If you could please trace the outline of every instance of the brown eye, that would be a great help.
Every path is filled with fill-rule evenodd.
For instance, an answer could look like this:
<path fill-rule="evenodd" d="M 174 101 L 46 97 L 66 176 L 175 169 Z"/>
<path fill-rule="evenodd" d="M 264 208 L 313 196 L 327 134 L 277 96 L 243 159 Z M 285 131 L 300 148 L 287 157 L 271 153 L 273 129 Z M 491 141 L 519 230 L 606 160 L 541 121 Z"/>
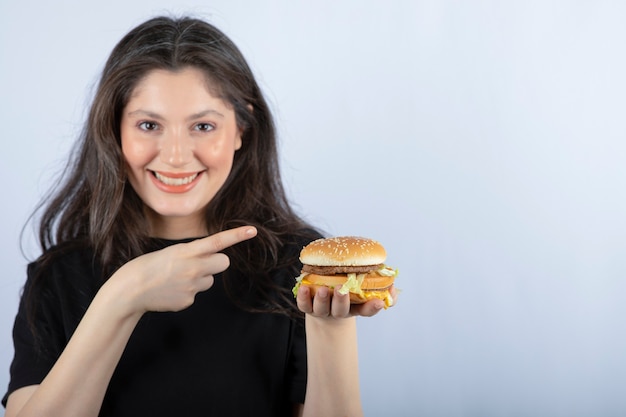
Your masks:
<path fill-rule="evenodd" d="M 214 128 L 214 126 L 208 123 L 199 123 L 195 125 L 195 130 L 197 130 L 203 132 L 208 132 L 213 130 Z"/>
<path fill-rule="evenodd" d="M 138 125 L 140 129 L 147 131 L 153 131 L 158 129 L 158 127 L 157 123 L 148 121 L 144 121 L 146 122 L 142 122 Z"/>

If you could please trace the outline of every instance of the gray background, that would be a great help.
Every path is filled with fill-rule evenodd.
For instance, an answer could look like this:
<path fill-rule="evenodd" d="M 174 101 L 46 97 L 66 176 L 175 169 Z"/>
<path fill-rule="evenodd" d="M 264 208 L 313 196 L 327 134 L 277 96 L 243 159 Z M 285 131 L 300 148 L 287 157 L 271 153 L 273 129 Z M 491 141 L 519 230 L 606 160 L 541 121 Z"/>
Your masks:
<path fill-rule="evenodd" d="M 273 106 L 280 130 L 283 171 L 289 193 L 300 213 L 331 234 L 359 234 L 379 239 L 388 249 L 388 262 L 401 270 L 396 284 L 402 289 L 400 304 L 374 318 L 359 320 L 362 393 L 367 416 L 625 416 L 626 357 L 626 256 L 625 135 L 626 85 L 626 3 L 615 1 L 250 1 L 212 1 L 112 0 L 105 2 L 3 0 L 0 4 L 0 107 L 2 188 L 0 258 L 0 389 L 5 389 L 12 355 L 11 328 L 28 260 L 38 255 L 31 227 L 26 228 L 23 257 L 18 238 L 26 218 L 61 168 L 81 125 L 93 86 L 111 48 L 131 27 L 158 13 L 191 13 L 209 19 L 233 38 L 247 57 Z"/>

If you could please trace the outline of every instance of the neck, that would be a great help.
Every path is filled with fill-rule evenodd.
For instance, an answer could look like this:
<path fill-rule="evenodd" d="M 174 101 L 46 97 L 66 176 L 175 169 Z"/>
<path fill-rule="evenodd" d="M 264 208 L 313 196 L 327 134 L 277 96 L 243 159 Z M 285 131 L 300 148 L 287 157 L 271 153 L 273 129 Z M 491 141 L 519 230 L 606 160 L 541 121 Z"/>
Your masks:
<path fill-rule="evenodd" d="M 203 218 L 191 217 L 167 217 L 156 215 L 156 213 L 149 211 L 147 215 L 150 226 L 150 231 L 149 235 L 153 237 L 174 240 L 196 237 L 202 237 L 207 235 L 207 229 Z"/>

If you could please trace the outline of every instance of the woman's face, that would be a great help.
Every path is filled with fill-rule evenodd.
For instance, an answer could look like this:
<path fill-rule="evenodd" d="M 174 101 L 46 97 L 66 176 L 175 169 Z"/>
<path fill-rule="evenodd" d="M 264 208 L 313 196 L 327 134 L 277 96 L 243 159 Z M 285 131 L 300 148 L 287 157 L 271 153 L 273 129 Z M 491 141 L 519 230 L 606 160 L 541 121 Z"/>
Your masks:
<path fill-rule="evenodd" d="M 122 151 L 128 167 L 129 182 L 146 205 L 152 236 L 173 239 L 207 234 L 204 218 L 204 209 L 224 184 L 231 170 L 235 153 L 242 145 L 241 132 L 237 125 L 234 111 L 230 106 L 210 93 L 205 77 L 199 69 L 187 68 L 180 71 L 153 70 L 135 88 L 123 112 L 121 123 L 121 135 Z"/>

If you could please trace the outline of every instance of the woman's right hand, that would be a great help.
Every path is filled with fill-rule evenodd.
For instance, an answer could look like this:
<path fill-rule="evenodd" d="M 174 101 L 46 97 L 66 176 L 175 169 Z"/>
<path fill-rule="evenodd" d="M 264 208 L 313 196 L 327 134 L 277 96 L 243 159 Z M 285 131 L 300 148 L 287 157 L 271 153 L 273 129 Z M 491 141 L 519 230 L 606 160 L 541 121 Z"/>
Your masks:
<path fill-rule="evenodd" d="M 214 281 L 213 275 L 227 270 L 230 263 L 229 258 L 220 252 L 226 248 L 256 236 L 256 228 L 249 226 L 242 226 L 187 243 L 173 245 L 164 249 L 137 257 L 124 265 L 110 278 L 108 283 L 118 285 L 120 300 L 125 302 L 130 314 L 142 314 L 148 311 L 180 311 L 192 305 L 197 294 L 210 288 Z"/>
<path fill-rule="evenodd" d="M 249 225 L 225 231 L 188 243 L 171 246 L 159 251 L 140 256 L 121 267 L 104 285 L 92 302 L 58 360 L 40 385 L 32 385 L 18 389 L 9 396 L 6 416 L 22 415 L 29 416 L 51 415 L 74 416 L 97 416 L 113 372 L 138 321 L 146 311 L 179 311 L 191 305 L 197 293 L 212 287 L 214 274 L 224 271 L 229 265 L 229 257 L 220 253 L 223 249 L 256 236 L 257 230 Z M 86 378 L 85 369 L 89 369 L 89 374 Z"/>

